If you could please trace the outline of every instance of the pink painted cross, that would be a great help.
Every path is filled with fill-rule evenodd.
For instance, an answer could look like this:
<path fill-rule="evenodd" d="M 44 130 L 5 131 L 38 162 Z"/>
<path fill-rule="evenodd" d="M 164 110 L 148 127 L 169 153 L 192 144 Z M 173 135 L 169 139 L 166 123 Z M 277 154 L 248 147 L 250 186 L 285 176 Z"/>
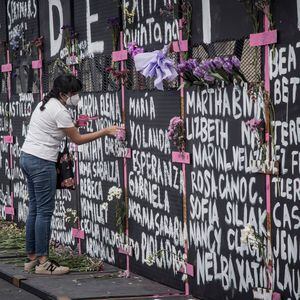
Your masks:
<path fill-rule="evenodd" d="M 71 231 L 73 237 L 80 239 L 84 239 L 84 231 L 76 228 L 72 228 Z"/>
<path fill-rule="evenodd" d="M 127 245 L 122 245 L 122 246 L 118 248 L 118 252 L 121 254 L 126 254 L 124 255 L 132 256 L 132 247 Z"/>
<path fill-rule="evenodd" d="M 11 72 L 12 70 L 12 64 L 8 63 L 7 64 L 1 65 L 1 72 L 4 73 Z"/>
<path fill-rule="evenodd" d="M 181 268 L 180 271 L 181 273 L 185 273 L 190 276 L 193 277 L 194 277 L 194 266 L 192 264 L 186 263 L 185 266 L 185 268 Z"/>
<path fill-rule="evenodd" d="M 126 148 L 126 151 L 124 157 L 130 159 L 131 157 L 131 148 Z"/>
<path fill-rule="evenodd" d="M 36 60 L 32 61 L 32 69 L 41 69 L 42 67 L 42 60 L 40 59 L 38 60 Z"/>
<path fill-rule="evenodd" d="M 190 153 L 186 152 L 172 152 L 172 162 L 180 163 L 185 164 L 190 164 Z"/>
<path fill-rule="evenodd" d="M 259 33 L 251 34 L 250 35 L 250 45 L 251 47 L 258 46 L 264 46 L 272 44 L 277 43 L 277 30 L 273 30 L 271 31 L 267 31 Z"/>
<path fill-rule="evenodd" d="M 13 144 L 13 136 L 11 135 L 6 135 L 8 136 L 3 136 L 3 142 L 7 144 Z"/>
<path fill-rule="evenodd" d="M 128 51 L 126 50 L 119 50 L 121 51 L 116 51 L 112 52 L 112 61 L 115 62 L 124 61 L 128 59 Z"/>
<path fill-rule="evenodd" d="M 15 213 L 14 212 L 14 207 L 6 206 L 5 209 L 5 213 L 8 215 L 12 215 L 12 217 Z"/>

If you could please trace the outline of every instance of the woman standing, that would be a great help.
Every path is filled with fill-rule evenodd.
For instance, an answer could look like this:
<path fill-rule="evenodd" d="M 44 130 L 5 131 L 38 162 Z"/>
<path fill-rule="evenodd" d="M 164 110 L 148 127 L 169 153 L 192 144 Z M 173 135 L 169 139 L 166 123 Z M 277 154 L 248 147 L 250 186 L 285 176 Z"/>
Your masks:
<path fill-rule="evenodd" d="M 75 144 L 79 145 L 90 142 L 106 135 L 115 135 L 120 128 L 116 126 L 109 127 L 92 133 L 81 135 L 75 126 L 66 105 L 77 106 L 80 99 L 78 94 L 82 88 L 82 83 L 75 77 L 71 75 L 61 75 L 54 80 L 53 88 L 36 107 L 31 117 L 29 128 L 22 150 L 20 161 L 22 170 L 27 178 L 29 198 L 29 213 L 26 225 L 26 251 L 28 255 L 27 261 L 24 266 L 24 270 L 28 272 L 35 269 L 35 273 L 40 274 L 53 274 L 55 275 L 68 273 L 70 268 L 62 266 L 48 258 L 49 254 L 49 244 L 51 233 L 50 227 L 51 220 L 55 205 L 56 183 L 56 163 L 60 146 L 64 137 L 68 136 Z"/>

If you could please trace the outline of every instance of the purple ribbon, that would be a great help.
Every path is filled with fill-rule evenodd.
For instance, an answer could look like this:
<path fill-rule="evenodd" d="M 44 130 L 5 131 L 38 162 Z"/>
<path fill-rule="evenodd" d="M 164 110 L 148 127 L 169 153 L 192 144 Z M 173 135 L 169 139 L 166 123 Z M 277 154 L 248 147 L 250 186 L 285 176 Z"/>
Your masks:
<path fill-rule="evenodd" d="M 167 80 L 171 81 L 175 79 L 178 75 L 174 65 L 174 62 L 166 57 L 168 50 L 169 46 L 165 46 L 162 50 L 157 50 L 152 52 L 140 53 L 134 56 L 135 65 L 136 69 L 142 73 L 146 77 L 155 78 L 154 85 L 158 90 L 163 90 L 163 80 Z"/>

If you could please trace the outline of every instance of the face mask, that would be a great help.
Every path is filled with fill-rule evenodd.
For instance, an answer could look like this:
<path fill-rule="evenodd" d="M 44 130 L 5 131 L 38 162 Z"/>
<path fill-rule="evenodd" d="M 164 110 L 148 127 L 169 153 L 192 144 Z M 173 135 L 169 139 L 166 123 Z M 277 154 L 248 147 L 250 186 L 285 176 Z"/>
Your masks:
<path fill-rule="evenodd" d="M 78 94 L 70 97 L 69 96 L 66 102 L 67 105 L 72 106 L 77 106 L 80 100 L 80 98 Z"/>

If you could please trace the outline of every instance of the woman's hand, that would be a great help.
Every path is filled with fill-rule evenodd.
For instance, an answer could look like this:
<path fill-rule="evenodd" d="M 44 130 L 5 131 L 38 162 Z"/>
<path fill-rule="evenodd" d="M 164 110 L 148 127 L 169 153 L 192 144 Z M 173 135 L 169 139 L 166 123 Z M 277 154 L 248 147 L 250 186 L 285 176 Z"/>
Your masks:
<path fill-rule="evenodd" d="M 61 128 L 64 132 L 75 144 L 80 145 L 93 141 L 106 135 L 110 135 L 116 137 L 118 132 L 123 131 L 124 131 L 123 135 L 125 140 L 125 128 L 124 124 L 120 125 L 122 126 L 116 126 L 116 125 L 109 127 L 103 129 L 98 131 L 81 135 L 77 128 L 73 127 L 69 128 Z"/>
<path fill-rule="evenodd" d="M 120 130 L 124 130 L 124 125 L 119 126 L 115 125 L 113 126 L 107 127 L 106 130 L 106 134 L 109 135 L 116 136 L 117 132 Z"/>

